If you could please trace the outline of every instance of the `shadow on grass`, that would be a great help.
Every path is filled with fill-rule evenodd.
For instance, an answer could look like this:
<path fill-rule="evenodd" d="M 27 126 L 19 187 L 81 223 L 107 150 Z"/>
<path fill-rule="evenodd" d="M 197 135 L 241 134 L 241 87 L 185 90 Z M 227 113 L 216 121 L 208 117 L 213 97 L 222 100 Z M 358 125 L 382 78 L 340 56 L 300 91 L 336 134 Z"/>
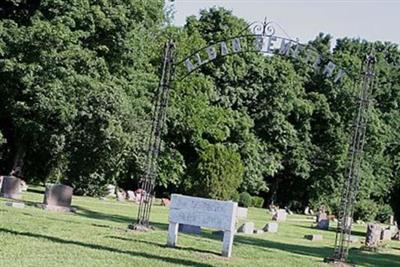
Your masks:
<path fill-rule="evenodd" d="M 76 216 L 80 216 L 85 217 L 90 219 L 101 220 L 110 222 L 123 223 L 127 225 L 127 226 L 132 223 L 136 223 L 136 215 L 134 214 L 131 216 L 127 216 L 100 212 L 91 210 L 83 207 L 81 206 L 76 206 L 77 210 Z M 158 230 L 167 230 L 168 228 L 168 224 L 162 223 L 151 222 L 150 225 L 154 227 Z"/>
<path fill-rule="evenodd" d="M 41 189 L 28 187 L 27 192 L 36 193 L 43 194 L 45 193 L 45 189 Z"/>
<path fill-rule="evenodd" d="M 86 248 L 97 250 L 108 251 L 108 252 L 124 254 L 131 256 L 138 257 L 163 261 L 167 263 L 180 265 L 185 266 L 213 267 L 212 265 L 191 260 L 167 257 L 143 252 L 123 250 L 121 249 L 111 247 L 95 244 L 87 243 L 79 241 L 68 240 L 56 237 L 39 234 L 28 232 L 20 232 L 3 228 L 0 228 L 0 232 L 21 236 L 41 239 L 45 239 L 52 242 L 63 244 L 68 244 L 80 246 Z"/>
<path fill-rule="evenodd" d="M 235 236 L 234 244 L 238 245 L 242 244 L 246 245 L 257 246 L 267 249 L 281 250 L 289 253 L 301 255 L 316 257 L 320 258 L 322 263 L 323 258 L 327 257 L 332 255 L 333 251 L 332 247 L 315 247 L 283 243 L 280 243 L 263 239 L 259 239 L 245 236 Z M 357 265 L 372 266 L 387 267 L 400 266 L 400 255 L 389 254 L 385 253 L 371 253 L 363 251 L 358 249 L 352 248 L 349 253 L 349 260 Z"/>
<path fill-rule="evenodd" d="M 173 248 L 168 246 L 165 244 L 161 244 L 159 243 L 142 240 L 130 238 L 123 237 L 117 236 L 107 236 L 107 238 L 125 241 L 142 243 L 144 244 L 156 246 L 163 248 L 168 248 L 186 251 L 193 252 L 204 253 L 209 254 L 213 254 L 217 256 L 221 256 L 221 254 L 210 250 L 206 250 L 189 247 L 184 247 L 180 246 L 174 247 Z"/>
<path fill-rule="evenodd" d="M 322 230 L 315 227 L 310 227 L 302 225 L 296 225 L 296 227 L 304 228 L 312 230 L 316 230 L 324 232 L 324 231 L 328 232 L 332 232 L 336 233 L 336 229 L 335 227 L 331 227 L 327 230 Z M 361 237 L 365 237 L 366 235 L 366 233 L 365 232 L 357 231 L 352 230 L 351 233 L 352 235 Z"/>

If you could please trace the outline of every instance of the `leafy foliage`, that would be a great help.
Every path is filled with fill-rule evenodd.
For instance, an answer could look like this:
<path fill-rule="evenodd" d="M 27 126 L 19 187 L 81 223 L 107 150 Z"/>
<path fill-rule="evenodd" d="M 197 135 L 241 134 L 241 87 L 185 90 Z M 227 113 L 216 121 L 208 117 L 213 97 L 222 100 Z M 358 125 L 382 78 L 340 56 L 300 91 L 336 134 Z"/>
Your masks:
<path fill-rule="evenodd" d="M 283 206 L 294 205 L 298 211 L 307 205 L 317 208 L 323 204 L 336 214 L 343 181 L 346 177 L 348 145 L 357 102 L 360 67 L 366 54 L 370 53 L 372 45 L 377 59 L 377 78 L 373 96 L 375 100 L 370 110 L 359 194 L 357 198 L 356 216 L 363 219 L 386 219 L 390 204 L 400 220 L 400 184 L 400 112 L 400 52 L 397 44 L 343 38 L 332 44 L 332 36 L 321 34 L 309 43 L 326 57 L 347 70 L 347 78 L 336 84 L 304 62 L 281 56 L 266 57 L 256 53 L 239 54 L 215 59 L 184 79 L 174 80 L 158 168 L 157 192 L 161 194 L 175 192 L 224 199 L 237 199 L 237 191 L 262 196 L 267 202 Z M 216 8 L 201 11 L 199 18 L 189 17 L 185 25 L 179 28 L 169 26 L 163 12 L 163 1 L 77 1 L 28 1 L 12 0 L 0 4 L 0 107 L 0 171 L 7 174 L 15 167 L 22 168 L 24 178 L 31 182 L 61 181 L 74 186 L 77 194 L 97 195 L 108 182 L 132 189 L 143 174 L 146 148 L 151 121 L 152 97 L 157 86 L 164 42 L 167 35 L 172 35 L 176 41 L 175 60 L 179 61 L 202 46 L 246 32 L 246 23 L 227 10 Z"/>
<path fill-rule="evenodd" d="M 247 192 L 244 192 L 240 193 L 238 205 L 242 207 L 248 208 L 249 207 L 252 205 L 252 199 L 251 195 Z"/>

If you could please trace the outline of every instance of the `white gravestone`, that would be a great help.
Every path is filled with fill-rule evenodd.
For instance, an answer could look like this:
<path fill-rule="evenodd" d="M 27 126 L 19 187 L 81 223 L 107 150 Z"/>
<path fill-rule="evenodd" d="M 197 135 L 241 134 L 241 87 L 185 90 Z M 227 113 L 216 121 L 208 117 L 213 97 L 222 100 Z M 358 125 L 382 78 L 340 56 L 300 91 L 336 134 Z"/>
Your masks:
<path fill-rule="evenodd" d="M 276 233 L 278 232 L 278 223 L 274 222 L 269 222 L 271 223 L 266 224 L 264 228 L 263 229 L 265 232 Z"/>
<path fill-rule="evenodd" d="M 249 234 L 253 234 L 254 232 L 255 226 L 253 222 L 247 222 L 245 223 L 241 226 L 239 228 L 237 232 L 240 233 Z"/>
<path fill-rule="evenodd" d="M 247 219 L 248 211 L 248 209 L 246 208 L 240 207 L 236 208 L 238 209 L 237 212 L 237 218 L 240 219 Z"/>
<path fill-rule="evenodd" d="M 279 209 L 273 216 L 272 220 L 279 222 L 283 222 L 287 220 L 286 219 L 287 214 L 285 209 Z"/>
<path fill-rule="evenodd" d="M 173 247 L 177 246 L 177 241 L 179 224 L 187 224 L 196 226 L 212 228 L 224 231 L 223 241 L 222 256 L 229 257 L 231 256 L 233 242 L 235 230 L 235 225 L 237 209 L 237 203 L 229 201 L 223 201 L 187 196 L 176 194 L 172 194 L 171 199 L 171 204 L 169 212 L 169 225 L 167 245 Z"/>

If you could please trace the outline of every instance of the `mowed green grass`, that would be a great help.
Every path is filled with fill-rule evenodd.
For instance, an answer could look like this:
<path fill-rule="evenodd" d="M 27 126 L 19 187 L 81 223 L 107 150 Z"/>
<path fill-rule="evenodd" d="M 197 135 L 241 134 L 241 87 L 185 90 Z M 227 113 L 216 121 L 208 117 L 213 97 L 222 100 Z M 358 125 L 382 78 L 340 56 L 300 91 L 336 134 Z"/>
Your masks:
<path fill-rule="evenodd" d="M 131 203 L 120 203 L 114 200 L 103 201 L 96 198 L 73 197 L 73 206 L 77 208 L 77 214 L 68 214 L 44 211 L 34 206 L 43 199 L 43 188 L 35 187 L 24 193 L 23 198 L 27 205 L 23 210 L 5 206 L 6 199 L 0 197 L 0 266 L 97 266 L 198 266 L 202 267 L 223 266 L 328 266 L 321 261 L 324 257 L 329 256 L 332 252 L 335 235 L 333 227 L 330 232 L 311 229 L 312 219 L 301 215 L 289 215 L 287 221 L 279 224 L 279 232 L 275 234 L 266 233 L 255 235 L 239 234 L 235 236 L 232 258 L 228 259 L 219 256 L 222 247 L 221 238 L 211 234 L 211 230 L 205 230 L 201 236 L 180 234 L 178 240 L 179 248 L 169 248 L 165 246 L 167 236 L 168 208 L 158 205 L 159 200 L 153 208 L 151 219 L 156 230 L 145 233 L 127 231 L 127 227 L 136 217 L 138 205 Z M 356 225 L 354 234 L 360 237 L 360 242 L 351 249 L 351 260 L 359 266 L 400 266 L 400 242 L 392 241 L 379 253 L 366 252 L 358 249 L 363 241 L 366 226 Z M 249 218 L 260 229 L 272 218 L 264 209 L 249 209 Z M 304 239 L 305 234 L 323 234 L 323 242 L 314 242 Z"/>

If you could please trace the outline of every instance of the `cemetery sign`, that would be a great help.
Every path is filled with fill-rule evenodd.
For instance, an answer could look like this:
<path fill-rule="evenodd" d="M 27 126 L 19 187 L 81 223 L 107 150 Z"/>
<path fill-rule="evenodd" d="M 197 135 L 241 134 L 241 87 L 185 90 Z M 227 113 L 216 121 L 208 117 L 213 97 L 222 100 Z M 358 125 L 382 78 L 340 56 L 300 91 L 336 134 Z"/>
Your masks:
<path fill-rule="evenodd" d="M 235 229 L 237 206 L 237 202 L 227 201 L 223 201 L 173 194 L 171 195 L 171 204 L 169 214 L 169 225 L 167 245 L 173 247 L 175 247 L 177 243 L 177 239 L 179 224 L 184 224 L 218 229 L 224 231 L 223 242 L 222 256 L 230 257 L 231 255 Z"/>

